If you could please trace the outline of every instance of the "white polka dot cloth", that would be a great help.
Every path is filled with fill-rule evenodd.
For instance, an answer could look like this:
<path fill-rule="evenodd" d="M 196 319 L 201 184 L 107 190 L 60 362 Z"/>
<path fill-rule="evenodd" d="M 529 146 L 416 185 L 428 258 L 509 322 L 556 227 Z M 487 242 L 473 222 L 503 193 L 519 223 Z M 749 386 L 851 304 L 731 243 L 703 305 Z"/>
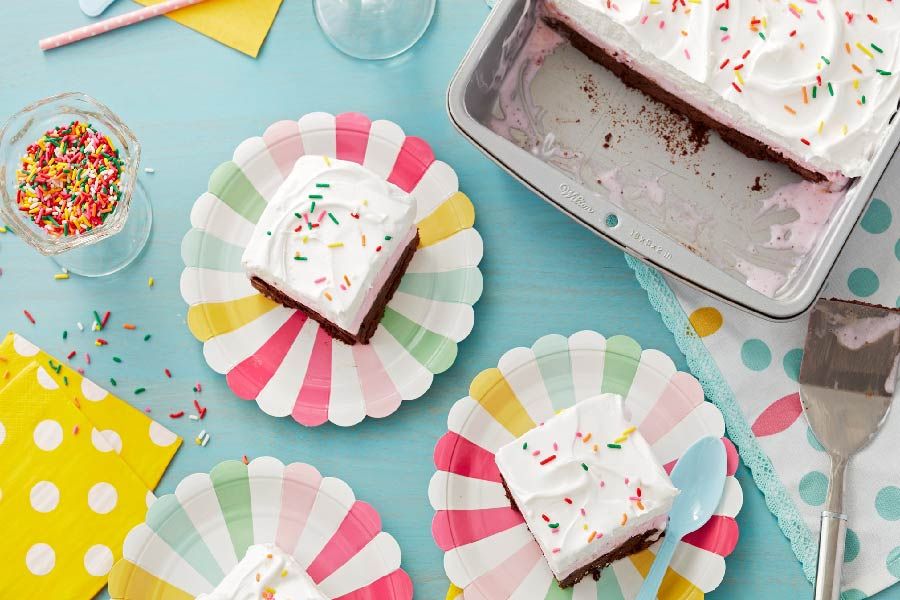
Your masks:
<path fill-rule="evenodd" d="M 131 528 L 142 521 L 153 490 L 181 442 L 177 436 L 17 335 L 10 333 L 0 346 L 0 492 L 0 521 L 3 525 L 3 541 L 0 545 L 0 598 L 91 598 L 105 585 L 108 572 L 121 556 L 123 540 Z"/>
<path fill-rule="evenodd" d="M 695 375 L 701 380 L 708 398 L 719 405 L 726 419 L 728 431 L 753 475 L 809 578 L 814 577 L 819 521 L 828 485 L 829 462 L 802 415 L 797 381 L 808 317 L 785 323 L 768 322 L 733 308 L 629 259 L 642 285 L 676 337 Z M 850 517 L 845 552 L 843 600 L 860 600 L 896 583 L 900 576 L 900 472 L 896 467 L 896 449 L 900 443 L 900 412 L 895 408 L 879 437 L 850 463 L 845 500 Z M 852 299 L 900 308 L 900 161 L 895 157 L 826 283 L 822 296 Z"/>

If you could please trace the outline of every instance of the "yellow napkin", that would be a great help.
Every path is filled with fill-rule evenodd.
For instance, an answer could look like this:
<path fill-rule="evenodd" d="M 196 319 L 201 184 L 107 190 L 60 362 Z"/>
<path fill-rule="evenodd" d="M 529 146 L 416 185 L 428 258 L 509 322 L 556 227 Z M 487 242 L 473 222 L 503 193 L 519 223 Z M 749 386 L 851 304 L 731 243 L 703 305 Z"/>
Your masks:
<path fill-rule="evenodd" d="M 207 0 L 196 5 L 168 13 L 166 16 L 219 42 L 255 58 L 272 24 L 281 4 L 282 0 Z M 164 0 L 134 0 L 145 6 L 159 3 Z"/>
<path fill-rule="evenodd" d="M 0 392 L 8 379 L 34 362 L 42 366 L 57 385 L 70 390 L 72 397 L 87 400 L 79 403 L 79 409 L 149 489 L 154 490 L 181 443 L 176 435 L 146 415 L 78 373 L 42 350 L 18 334 L 9 333 L 0 346 Z"/>
<path fill-rule="evenodd" d="M 93 597 L 105 584 L 108 571 L 121 556 L 122 544 L 128 531 L 143 520 L 153 488 L 182 441 L 177 436 L 21 338 L 11 333 L 0 346 L 0 462 L 0 519 L 3 524 L 3 541 L 0 546 L 0 598 L 44 598 L 81 600 Z"/>

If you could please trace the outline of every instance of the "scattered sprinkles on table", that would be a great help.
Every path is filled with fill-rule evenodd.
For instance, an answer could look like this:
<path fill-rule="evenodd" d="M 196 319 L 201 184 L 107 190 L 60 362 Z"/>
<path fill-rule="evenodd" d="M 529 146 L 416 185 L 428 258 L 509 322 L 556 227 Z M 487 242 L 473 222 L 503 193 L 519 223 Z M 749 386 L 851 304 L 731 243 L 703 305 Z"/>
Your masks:
<path fill-rule="evenodd" d="M 496 462 L 510 495 L 545 555 L 554 574 L 564 587 L 574 584 L 581 573 L 601 569 L 607 562 L 607 554 L 615 561 L 627 554 L 620 547 L 633 537 L 646 535 L 646 545 L 631 549 L 637 552 L 657 538 L 665 527 L 667 514 L 677 492 L 636 427 L 625 418 L 620 397 L 608 394 L 578 402 L 500 449 L 496 455 Z"/>
<path fill-rule="evenodd" d="M 77 236 L 100 226 L 115 211 L 121 195 L 121 179 L 124 163 L 110 138 L 93 128 L 92 124 L 75 121 L 47 130 L 41 138 L 29 146 L 21 159 L 16 175 L 17 186 L 16 199 L 19 210 L 26 214 L 35 225 L 51 236 Z"/>
<path fill-rule="evenodd" d="M 189 414 L 183 409 L 168 413 L 169 419 L 180 419 L 187 415 L 191 421 L 201 421 L 206 417 L 208 409 L 195 398 L 191 401 L 196 412 Z M 112 318 L 112 311 L 103 311 L 102 317 L 100 311 L 92 310 L 91 330 L 95 332 L 102 331 L 109 325 Z M 204 447 L 209 443 L 210 437 L 209 433 L 204 429 L 195 440 L 198 446 Z M 98 337 L 93 339 L 94 346 L 101 348 L 112 345 L 108 339 Z M 49 368 L 59 375 L 63 364 L 50 360 L 48 364 Z M 127 332 L 135 331 L 140 327 L 136 324 L 124 322 L 121 328 Z M 79 351 L 71 348 L 65 356 L 70 363 L 78 357 Z M 147 386 L 139 386 L 133 389 L 133 394 L 138 397 L 149 391 Z M 118 366 L 124 363 L 124 359 L 117 355 L 111 355 L 111 361 Z M 22 312 L 33 325 L 38 323 L 27 309 Z M 92 359 L 89 353 L 83 351 L 82 355 L 86 365 L 91 365 Z M 109 386 L 116 388 L 119 383 L 115 377 L 108 377 Z M 61 333 L 61 338 L 64 342 L 70 340 L 69 331 L 64 329 Z M 202 392 L 202 385 L 198 380 L 193 387 L 194 394 Z M 168 380 L 174 376 L 169 368 L 164 368 L 163 373 Z M 80 320 L 76 325 L 79 331 L 83 333 L 86 329 Z M 81 375 L 85 375 L 85 368 L 72 366 Z M 3 370 L 3 379 L 10 379 L 10 371 Z M 63 384 L 68 386 L 68 377 L 63 376 Z M 152 413 L 150 406 L 144 408 L 145 413 Z M 150 334 L 146 334 L 143 338 L 145 342 L 150 339 Z M 7 361 L 0 355 L 0 364 Z"/>

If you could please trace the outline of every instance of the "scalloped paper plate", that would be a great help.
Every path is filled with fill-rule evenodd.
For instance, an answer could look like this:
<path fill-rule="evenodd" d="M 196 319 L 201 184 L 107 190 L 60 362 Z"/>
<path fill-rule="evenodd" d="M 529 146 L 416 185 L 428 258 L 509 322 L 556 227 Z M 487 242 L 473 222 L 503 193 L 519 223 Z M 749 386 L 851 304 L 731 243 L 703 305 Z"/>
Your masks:
<path fill-rule="evenodd" d="M 246 465 L 238 461 L 226 461 L 213 468 L 210 473 L 195 473 L 181 481 L 172 495 L 163 496 L 149 506 L 145 523 L 134 528 L 125 539 L 122 559 L 114 567 L 109 576 L 109 593 L 113 600 L 190 600 L 202 593 L 210 592 L 244 555 L 249 545 L 273 542 L 295 558 L 327 597 L 342 600 L 412 600 L 413 588 L 410 578 L 400 567 L 400 549 L 393 537 L 381 530 L 380 516 L 368 503 L 357 500 L 349 486 L 340 479 L 321 476 L 313 466 L 300 463 L 285 465 L 273 457 L 260 457 Z"/>
<path fill-rule="evenodd" d="M 481 372 L 471 383 L 469 395 L 452 406 L 448 419 L 449 431 L 437 442 L 434 457 L 437 470 L 429 485 L 429 498 L 436 513 L 431 531 L 437 544 L 444 552 L 444 567 L 452 584 L 447 598 L 463 597 L 469 600 L 634 599 L 659 545 L 612 564 L 597 581 L 587 578 L 569 590 L 560 589 L 520 514 L 511 508 L 494 461 L 495 451 L 559 411 L 591 396 L 608 392 L 622 394 L 636 424 L 668 472 L 685 450 L 703 436 L 724 436 L 724 419 L 716 407 L 706 401 L 698 381 L 688 373 L 678 372 L 669 356 L 655 350 L 643 350 L 635 340 L 621 335 L 607 339 L 595 332 L 583 331 L 568 337 L 553 334 L 539 339 L 531 348 L 516 348 L 504 354 L 496 367 Z M 697 600 L 718 586 L 725 573 L 725 558 L 735 547 L 739 534 L 735 518 L 744 501 L 740 484 L 733 476 L 737 466 L 737 452 L 731 442 L 722 437 L 728 454 L 728 476 L 722 501 L 710 523 L 681 541 L 659 592 L 660 600 Z"/>
<path fill-rule="evenodd" d="M 180 292 L 190 306 L 186 320 L 193 335 L 204 344 L 204 357 L 213 370 L 226 375 L 227 384 L 239 398 L 254 400 L 264 412 L 277 417 L 291 416 L 298 422 L 312 427 L 328 421 L 344 426 L 354 425 L 367 417 L 384 417 L 396 411 L 402 401 L 418 398 L 430 388 L 434 375 L 447 370 L 457 358 L 457 343 L 469 335 L 475 319 L 472 306 L 482 293 L 482 277 L 478 266 L 483 254 L 483 242 L 474 227 L 474 208 L 467 196 L 459 191 L 456 173 L 446 164 L 436 160 L 428 143 L 405 134 L 399 126 L 386 120 L 373 121 L 359 113 L 310 113 L 298 120 L 273 123 L 261 137 L 250 138 L 237 145 L 232 160 L 222 164 L 210 176 L 208 190 L 197 199 L 191 213 L 192 228 L 182 242 L 183 271 Z M 240 258 L 263 208 L 303 154 L 319 154 L 357 162 L 411 194 L 416 203 L 420 245 L 370 344 L 349 346 L 333 340 L 314 320 L 263 297 L 250 284 L 240 265 Z"/>

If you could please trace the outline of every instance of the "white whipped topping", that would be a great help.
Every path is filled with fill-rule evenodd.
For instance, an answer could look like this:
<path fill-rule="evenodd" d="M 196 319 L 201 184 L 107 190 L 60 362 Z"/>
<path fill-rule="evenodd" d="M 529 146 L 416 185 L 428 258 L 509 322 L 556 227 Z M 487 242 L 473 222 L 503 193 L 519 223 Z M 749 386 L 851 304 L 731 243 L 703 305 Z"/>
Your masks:
<path fill-rule="evenodd" d="M 577 569 L 616 548 L 630 538 L 654 528 L 664 530 L 668 511 L 678 493 L 645 440 L 624 415 L 621 395 L 605 394 L 579 402 L 500 449 L 496 456 L 496 462 L 509 490 L 556 577 L 561 580 Z M 621 448 L 608 447 L 617 443 Z"/>
<path fill-rule="evenodd" d="M 696 1 L 606 0 L 546 0 L 550 13 L 598 45 L 621 54 L 619 58 L 669 91 L 714 115 L 717 119 L 778 149 L 798 162 L 835 179 L 863 175 L 881 143 L 900 99 L 900 11 L 895 3 L 883 0 L 806 0 L 710 0 Z"/>
<path fill-rule="evenodd" d="M 410 196 L 368 169 L 356 163 L 307 154 L 300 158 L 265 209 L 242 256 L 242 265 L 248 275 L 258 277 L 347 331 L 355 333 L 374 296 L 381 271 L 392 268 L 414 235 L 415 205 Z"/>
<path fill-rule="evenodd" d="M 198 596 L 196 600 L 329 600 L 326 596 L 319 592 L 312 580 L 292 557 L 273 544 L 257 544 L 249 547 L 244 557 L 226 576 L 212 592 Z"/>

